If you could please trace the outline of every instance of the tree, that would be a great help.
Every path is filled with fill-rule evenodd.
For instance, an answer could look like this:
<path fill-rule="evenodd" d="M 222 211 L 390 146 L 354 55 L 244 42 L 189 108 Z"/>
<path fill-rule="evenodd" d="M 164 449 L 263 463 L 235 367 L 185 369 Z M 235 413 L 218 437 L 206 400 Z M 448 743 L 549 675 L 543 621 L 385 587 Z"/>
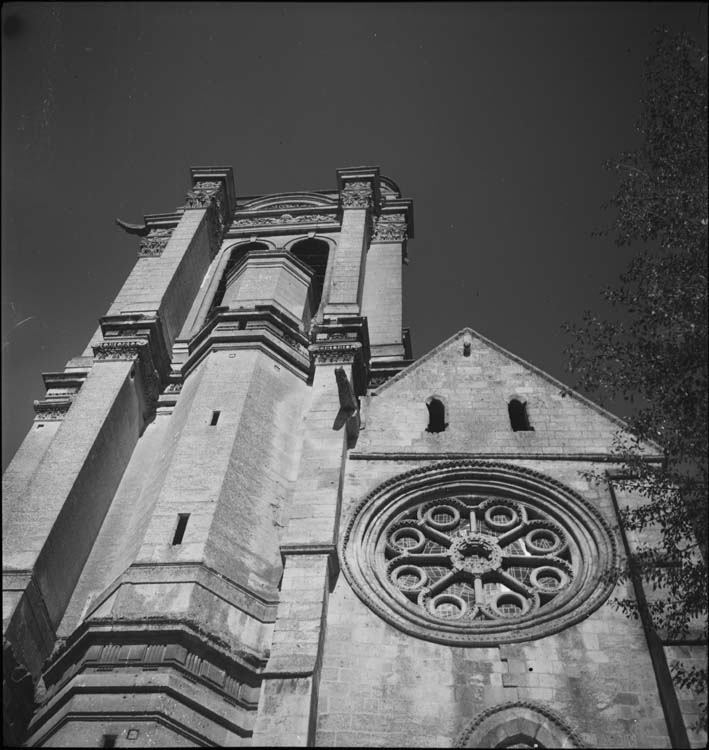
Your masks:
<path fill-rule="evenodd" d="M 643 243 L 620 280 L 620 286 L 602 292 L 614 309 L 610 320 L 585 312 L 582 324 L 564 326 L 574 339 L 566 354 L 578 386 L 604 403 L 621 397 L 633 404 L 627 434 L 618 433 L 613 449 L 632 475 L 631 488 L 643 498 L 642 506 L 622 511 L 625 529 L 658 533 L 657 543 L 639 548 L 631 564 L 648 587 L 664 592 L 662 598 L 647 605 L 656 630 L 675 640 L 699 625 L 707 642 L 707 511 L 708 447 L 707 212 L 707 57 L 688 37 L 659 30 L 653 54 L 646 60 L 646 93 L 638 126 L 642 145 L 605 164 L 619 176 L 618 190 L 608 204 L 616 213 L 611 226 L 598 234 L 612 234 L 617 244 Z M 678 684 L 699 694 L 707 693 L 707 667 L 692 667 L 676 662 L 670 666 Z M 661 446 L 664 459 L 660 466 L 642 459 L 642 445 L 650 441 Z M 622 611 L 638 617 L 638 603 L 633 599 L 615 600 Z M 630 562 L 620 575 L 630 577 Z M 705 712 L 698 725 L 706 729 Z"/>

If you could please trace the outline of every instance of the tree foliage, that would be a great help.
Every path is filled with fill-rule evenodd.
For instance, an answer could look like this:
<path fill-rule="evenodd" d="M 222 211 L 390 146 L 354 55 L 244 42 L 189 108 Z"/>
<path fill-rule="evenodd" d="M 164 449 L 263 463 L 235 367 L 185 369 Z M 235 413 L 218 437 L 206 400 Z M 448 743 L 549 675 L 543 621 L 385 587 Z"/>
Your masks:
<path fill-rule="evenodd" d="M 646 60 L 646 92 L 638 129 L 642 145 L 605 164 L 619 176 L 618 190 L 608 203 L 614 211 L 614 223 L 600 234 L 612 234 L 619 245 L 642 244 L 616 288 L 606 289 L 602 296 L 615 308 L 610 320 L 586 312 L 581 325 L 564 326 L 574 339 L 568 351 L 570 369 L 580 387 L 604 403 L 622 397 L 633 405 L 627 432 L 617 434 L 613 451 L 624 461 L 632 477 L 629 488 L 644 498 L 642 506 L 623 510 L 625 528 L 653 540 L 637 550 L 633 564 L 648 588 L 663 592 L 647 606 L 657 631 L 673 640 L 699 628 L 707 639 L 707 471 L 708 441 L 707 216 L 709 200 L 707 182 L 707 58 L 688 37 L 659 30 L 653 54 Z M 680 686 L 706 694 L 707 668 L 674 663 L 671 669 Z M 650 440 L 665 459 L 659 464 L 643 460 L 644 448 Z M 632 598 L 617 602 L 624 611 L 638 616 L 638 604 Z M 706 714 L 700 724 L 706 729 Z"/>

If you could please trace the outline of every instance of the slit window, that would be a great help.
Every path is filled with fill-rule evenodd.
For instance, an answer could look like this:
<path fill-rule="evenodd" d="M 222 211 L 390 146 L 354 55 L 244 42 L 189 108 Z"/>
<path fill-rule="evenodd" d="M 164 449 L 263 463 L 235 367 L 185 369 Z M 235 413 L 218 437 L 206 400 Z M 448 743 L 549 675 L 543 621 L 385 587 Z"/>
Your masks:
<path fill-rule="evenodd" d="M 211 416 L 210 426 L 216 426 L 218 422 L 220 415 L 220 411 L 217 410 L 212 412 L 212 418 Z"/>
<path fill-rule="evenodd" d="M 511 427 L 513 431 L 532 431 L 535 429 L 530 425 L 527 413 L 527 407 L 525 403 L 517 399 L 512 399 L 508 405 L 508 410 Z"/>
<path fill-rule="evenodd" d="M 102 737 L 102 742 L 101 747 L 106 748 L 112 748 L 116 747 L 117 734 L 104 734 Z"/>
<path fill-rule="evenodd" d="M 427 402 L 427 406 L 429 413 L 429 422 L 426 431 L 432 433 L 439 433 L 444 431 L 448 425 L 445 421 L 445 408 L 443 402 L 436 398 L 432 398 Z"/>
<path fill-rule="evenodd" d="M 188 520 L 190 514 L 178 514 L 178 520 L 176 528 L 174 534 L 172 542 L 173 547 L 182 543 Z"/>

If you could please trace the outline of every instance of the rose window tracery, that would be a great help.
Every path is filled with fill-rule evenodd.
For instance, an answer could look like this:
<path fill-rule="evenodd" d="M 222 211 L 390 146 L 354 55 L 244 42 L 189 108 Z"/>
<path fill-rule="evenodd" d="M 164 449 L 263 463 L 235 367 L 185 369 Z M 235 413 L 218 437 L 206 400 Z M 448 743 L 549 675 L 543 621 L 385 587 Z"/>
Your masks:
<path fill-rule="evenodd" d="M 398 593 L 433 617 L 466 621 L 514 618 L 543 607 L 567 588 L 573 579 L 570 542 L 566 532 L 546 514 L 522 502 L 471 495 L 458 495 L 419 503 L 400 514 L 388 524 L 377 552 L 389 580 Z"/>
<path fill-rule="evenodd" d="M 612 585 L 608 574 L 617 560 L 615 541 L 609 527 L 595 507 L 565 485 L 531 470 L 509 465 L 472 460 L 447 462 L 405 473 L 376 488 L 355 507 L 345 531 L 340 551 L 342 569 L 357 595 L 381 617 L 410 634 L 438 642 L 473 645 L 521 641 L 555 632 L 585 617 L 609 595 Z"/>

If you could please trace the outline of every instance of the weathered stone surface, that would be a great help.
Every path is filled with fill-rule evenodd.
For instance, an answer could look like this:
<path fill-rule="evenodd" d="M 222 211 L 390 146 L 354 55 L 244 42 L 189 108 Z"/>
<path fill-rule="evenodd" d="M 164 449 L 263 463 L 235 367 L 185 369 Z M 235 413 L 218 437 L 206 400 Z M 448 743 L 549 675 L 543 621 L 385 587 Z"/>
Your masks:
<path fill-rule="evenodd" d="M 154 233 L 83 355 L 49 377 L 36 421 L 4 477 L 4 698 L 6 743 L 36 746 L 161 746 L 492 746 L 513 742 L 556 747 L 701 747 L 707 738 L 686 728 L 698 717 L 697 701 L 668 678 L 671 660 L 702 665 L 706 650 L 696 644 L 672 645 L 615 611 L 609 583 L 586 610 L 566 618 L 527 628 L 513 608 L 495 612 L 507 635 L 464 646 L 430 635 L 445 622 L 432 617 L 415 633 L 408 632 L 351 587 L 344 544 L 354 514 L 382 489 L 404 482 L 393 501 L 411 502 L 451 465 L 495 465 L 518 482 L 486 487 L 498 503 L 511 491 L 533 526 L 503 544 L 505 516 L 487 523 L 470 502 L 477 543 L 466 546 L 466 528 L 450 525 L 445 512 L 394 522 L 425 531 L 440 558 L 426 573 L 440 583 L 433 568 L 481 573 L 498 546 L 517 544 L 526 564 L 511 565 L 512 552 L 495 557 L 494 564 L 542 573 L 548 557 L 527 534 L 557 527 L 574 539 L 556 562 L 571 598 L 624 547 L 622 537 L 595 545 L 582 542 L 584 518 L 594 518 L 608 536 L 618 524 L 617 504 L 637 502 L 619 485 L 592 485 L 581 471 L 612 466 L 608 452 L 619 421 L 472 330 L 466 328 L 414 363 L 402 333 L 401 262 L 413 230 L 412 208 L 392 182 L 368 166 L 337 171 L 337 190 L 237 199 L 230 168 L 194 167 L 187 205 L 174 214 L 145 217 L 164 230 Z M 366 515 L 379 549 L 360 544 L 356 554 L 391 561 L 410 552 L 391 543 L 387 518 Z M 292 248 L 312 238 L 327 247 L 317 274 Z M 508 405 L 515 398 L 532 428 L 514 430 Z M 485 587 L 500 585 L 497 573 L 466 592 L 484 603 Z M 314 323 L 310 318 L 314 277 L 324 288 Z M 233 247 L 255 242 L 242 264 L 231 262 Z M 462 479 L 443 496 L 470 495 L 472 484 Z M 401 607 L 424 607 L 402 590 L 392 592 Z M 547 582 L 528 594 L 548 606 Z M 550 488 L 541 512 L 541 484 L 559 491 L 555 506 Z M 395 569 L 370 568 L 382 581 Z M 629 549 L 652 537 L 628 536 Z M 563 497 L 587 510 L 576 516 Z"/>

